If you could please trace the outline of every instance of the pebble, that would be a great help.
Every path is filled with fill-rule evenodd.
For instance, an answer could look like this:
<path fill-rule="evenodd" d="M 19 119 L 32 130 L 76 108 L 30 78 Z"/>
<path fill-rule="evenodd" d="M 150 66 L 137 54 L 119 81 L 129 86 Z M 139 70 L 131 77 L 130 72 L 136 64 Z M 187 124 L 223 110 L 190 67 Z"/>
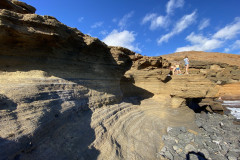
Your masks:
<path fill-rule="evenodd" d="M 171 151 L 166 151 L 165 154 L 166 157 L 170 159 L 173 159 L 173 155 L 169 152 Z"/>
<path fill-rule="evenodd" d="M 237 160 L 237 158 L 233 156 L 228 156 L 228 160 Z"/>
<path fill-rule="evenodd" d="M 185 147 L 185 152 L 186 154 L 190 152 L 197 152 L 197 150 L 193 145 L 189 144 L 188 143 Z"/>
<path fill-rule="evenodd" d="M 203 153 L 206 158 L 210 158 L 209 152 L 205 149 L 200 149 L 200 152 Z"/>

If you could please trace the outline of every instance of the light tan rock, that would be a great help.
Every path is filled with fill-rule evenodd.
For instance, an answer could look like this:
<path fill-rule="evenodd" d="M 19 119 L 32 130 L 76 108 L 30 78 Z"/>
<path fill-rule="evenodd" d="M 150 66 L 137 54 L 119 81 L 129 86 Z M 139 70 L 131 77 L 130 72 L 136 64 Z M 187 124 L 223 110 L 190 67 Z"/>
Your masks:
<path fill-rule="evenodd" d="M 174 108 L 178 108 L 182 106 L 186 106 L 186 99 L 173 97 L 172 99 L 171 97 L 171 107 Z"/>

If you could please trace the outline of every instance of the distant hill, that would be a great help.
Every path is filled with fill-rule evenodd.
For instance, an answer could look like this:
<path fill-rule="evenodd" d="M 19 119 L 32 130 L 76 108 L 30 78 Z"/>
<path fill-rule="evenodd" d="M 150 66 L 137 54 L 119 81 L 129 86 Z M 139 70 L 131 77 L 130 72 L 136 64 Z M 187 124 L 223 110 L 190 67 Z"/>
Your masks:
<path fill-rule="evenodd" d="M 171 62 L 175 61 L 179 61 L 183 60 L 186 55 L 187 55 L 190 61 L 192 60 L 199 61 L 218 62 L 221 63 L 226 63 L 231 65 L 235 65 L 240 67 L 240 55 L 233 54 L 221 53 L 215 52 L 211 52 L 193 51 L 186 51 L 184 52 L 179 52 L 166 55 L 162 55 L 163 58 L 165 58 Z"/>

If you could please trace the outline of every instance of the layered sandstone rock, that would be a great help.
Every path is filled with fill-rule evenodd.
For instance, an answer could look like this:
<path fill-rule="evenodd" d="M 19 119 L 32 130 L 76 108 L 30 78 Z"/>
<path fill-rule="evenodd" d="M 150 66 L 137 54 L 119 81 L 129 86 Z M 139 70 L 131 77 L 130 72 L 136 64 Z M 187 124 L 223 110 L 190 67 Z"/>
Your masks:
<path fill-rule="evenodd" d="M 183 52 L 179 52 L 171 54 L 161 56 L 169 60 L 170 62 L 175 61 L 182 61 L 187 55 L 191 63 L 191 61 L 200 61 L 203 63 L 207 62 L 216 63 L 223 63 L 231 65 L 240 66 L 239 61 L 240 55 L 232 54 L 227 54 L 215 52 L 211 52 L 193 51 L 187 51 Z"/>
<path fill-rule="evenodd" d="M 170 97 L 170 104 L 168 104 L 174 108 L 176 108 L 194 103 L 198 104 L 203 98 L 205 102 L 204 105 L 199 105 L 202 107 L 208 106 L 212 106 L 213 111 L 220 105 L 212 102 L 219 96 L 218 92 L 220 88 L 215 81 L 219 81 L 223 79 L 223 76 L 221 79 L 217 79 L 217 77 L 213 80 L 206 68 L 200 68 L 196 65 L 189 70 L 191 74 L 187 75 L 172 75 L 169 69 L 171 64 L 167 60 L 160 57 L 146 57 L 139 55 L 131 55 L 131 59 L 133 60 L 133 64 L 130 70 L 127 71 L 121 81 L 121 85 L 123 92 L 124 96 L 140 96 L 149 98 L 155 95 L 162 95 L 159 97 Z M 200 73 L 206 71 L 206 74 Z M 226 74 L 225 78 L 228 76 Z"/>
<path fill-rule="evenodd" d="M 1 119 L 0 124 L 0 157 L 4 159 L 21 156 L 21 152 L 29 152 L 33 149 L 48 136 L 55 133 L 56 130 L 69 124 L 73 127 L 81 121 L 85 123 L 77 129 L 85 132 L 78 137 L 90 136 L 86 141 L 86 145 L 81 145 L 79 152 L 83 153 L 94 139 L 94 133 L 90 126 L 92 110 L 101 106 L 120 102 L 122 98 L 122 93 L 120 89 L 120 80 L 125 71 L 131 66 L 131 61 L 128 55 L 133 53 L 126 49 L 109 47 L 96 38 L 85 35 L 76 29 L 68 27 L 53 17 L 47 16 L 41 16 L 34 14 L 24 14 L 28 12 L 23 9 L 28 6 L 20 2 L 12 1 L 0 1 L 7 5 L 1 5 L 4 9 L 0 10 L 0 82 L 0 115 Z M 85 114 L 81 117 L 81 111 L 87 110 Z M 60 141 L 56 146 L 60 146 Z M 19 6 L 23 7 L 21 11 Z"/>
<path fill-rule="evenodd" d="M 239 83 L 240 81 L 240 76 L 239 61 L 240 57 L 239 55 L 218 53 L 206 52 L 188 51 L 190 52 L 180 52 L 162 56 L 172 63 L 178 62 L 181 64 L 180 67 L 183 71 L 185 70 L 184 66 L 184 62 L 183 60 L 185 56 L 188 56 L 190 63 L 190 67 L 189 69 L 190 75 L 194 75 L 198 77 L 204 77 L 212 82 L 212 86 L 208 86 L 211 91 L 204 90 L 208 92 L 208 96 L 204 96 L 205 98 L 198 104 L 201 106 L 208 106 L 209 111 L 215 110 L 216 111 L 225 109 L 222 107 L 220 102 L 216 102 L 215 100 L 220 97 L 223 99 L 240 99 L 238 88 L 240 87 Z M 197 87 L 196 89 L 200 91 L 205 91 L 202 89 Z M 203 85 L 200 83 L 201 86 L 205 86 Z"/>
<path fill-rule="evenodd" d="M 196 74 L 205 76 L 205 77 L 213 82 L 218 85 L 219 91 L 219 92 L 216 97 L 221 97 L 225 99 L 239 99 L 240 97 L 238 91 L 240 79 L 240 71 L 239 67 L 240 67 L 239 63 L 240 55 L 230 54 L 219 53 L 209 52 L 205 52 L 190 51 L 186 52 L 180 52 L 162 56 L 172 63 L 176 62 L 180 62 L 181 64 L 181 68 L 184 69 L 184 64 L 183 60 L 185 56 L 189 56 L 188 57 L 190 61 L 190 73 L 192 74 Z"/>
<path fill-rule="evenodd" d="M 35 10 L 30 6 L 19 1 L 2 0 L 0 14 L 0 129 L 0 158 L 5 159 L 106 159 L 157 159 L 156 155 L 161 149 L 163 145 L 161 138 L 168 126 L 183 126 L 192 130 L 197 130 L 194 120 L 194 112 L 186 105 L 197 104 L 204 106 L 211 106 L 212 111 L 218 104 L 212 104 L 214 99 L 218 97 L 221 91 L 218 84 L 232 83 L 239 80 L 238 75 L 238 68 L 220 63 L 212 63 L 207 67 L 197 60 L 190 69 L 190 75 L 170 75 L 171 59 L 167 60 L 161 57 L 149 57 L 140 55 L 121 47 L 109 47 L 96 38 L 93 38 L 63 24 L 53 17 L 49 16 L 41 16 L 34 14 Z"/>

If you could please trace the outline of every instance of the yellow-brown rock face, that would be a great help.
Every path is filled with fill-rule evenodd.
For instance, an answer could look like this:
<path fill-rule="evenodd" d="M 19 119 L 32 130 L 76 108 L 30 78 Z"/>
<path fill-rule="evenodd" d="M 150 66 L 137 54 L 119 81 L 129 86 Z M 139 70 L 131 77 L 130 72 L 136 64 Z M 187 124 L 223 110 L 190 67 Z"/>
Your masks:
<path fill-rule="evenodd" d="M 24 3 L 7 1 L 0 1 L 6 3 L 5 8 L 0 10 L 0 116 L 0 159 L 13 158 L 21 151 L 26 152 L 57 129 L 71 123 L 73 116 L 77 119 L 83 119 L 78 117 L 81 112 L 87 110 L 84 122 L 84 126 L 90 137 L 94 135 L 89 123 L 91 119 L 91 110 L 99 107 L 120 102 L 122 98 L 122 93 L 120 89 L 120 80 L 124 73 L 131 65 L 131 61 L 128 55 L 133 53 L 126 49 L 122 51 L 121 48 L 117 48 L 109 47 L 99 40 L 86 35 L 75 29 L 66 26 L 54 18 L 49 16 L 41 16 L 34 14 L 26 14 L 20 11 L 16 9 L 16 5 L 22 5 Z M 90 144 L 90 140 L 86 142 L 85 147 Z"/>
<path fill-rule="evenodd" d="M 163 145 L 162 138 L 168 126 L 184 126 L 196 134 L 197 127 L 194 123 L 194 112 L 186 105 L 197 104 L 207 107 L 210 111 L 221 110 L 221 105 L 213 103 L 215 99 L 220 95 L 233 95 L 233 90 L 239 87 L 240 74 L 238 66 L 233 66 L 221 61 L 217 62 L 208 62 L 189 56 L 190 62 L 190 75 L 171 75 L 169 68 L 176 57 L 148 57 L 137 54 L 125 48 L 108 46 L 96 38 L 91 37 L 82 33 L 76 29 L 66 26 L 53 17 L 36 15 L 34 8 L 20 1 L 0 0 L 0 7 L 0 133 L 0 159 L 22 159 L 26 160 L 41 159 L 57 159 L 61 160 L 70 159 L 96 159 L 103 160 L 140 159 L 156 159 L 156 153 L 160 152 Z M 178 57 L 178 62 L 183 59 Z"/>

